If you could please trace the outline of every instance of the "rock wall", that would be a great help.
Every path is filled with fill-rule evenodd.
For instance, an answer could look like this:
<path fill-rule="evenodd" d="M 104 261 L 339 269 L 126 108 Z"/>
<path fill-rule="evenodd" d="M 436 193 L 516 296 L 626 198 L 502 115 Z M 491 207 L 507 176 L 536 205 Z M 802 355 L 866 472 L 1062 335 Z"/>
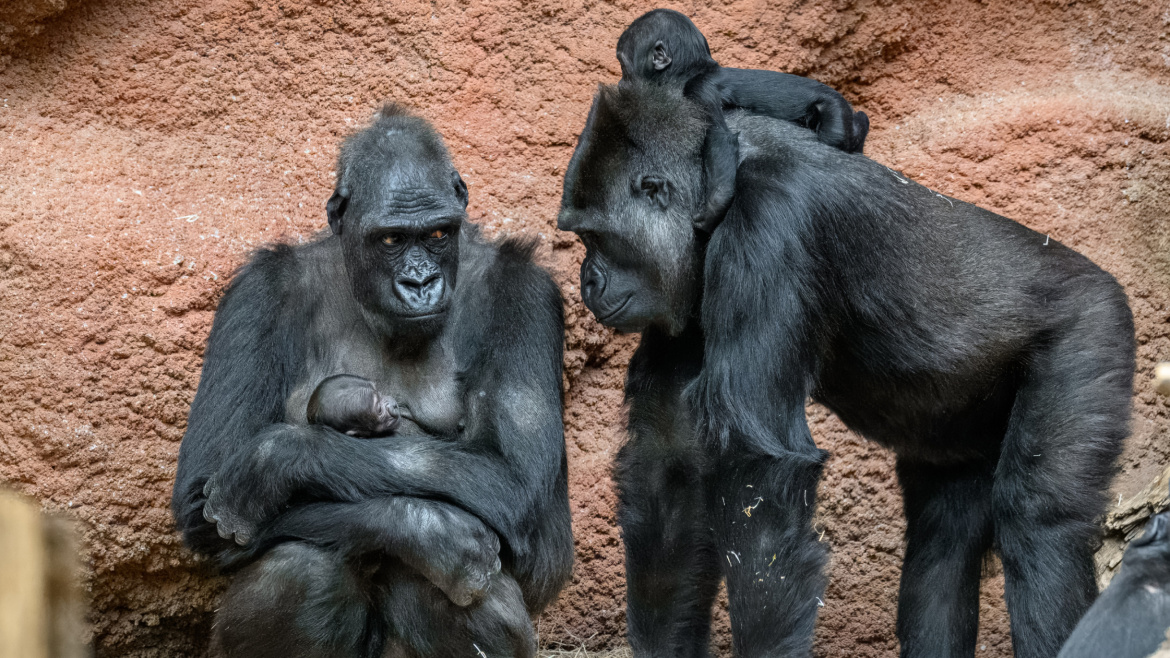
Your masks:
<path fill-rule="evenodd" d="M 47 20 L 64 11 L 67 6 L 66 0 L 9 0 L 0 9 L 0 63 L 7 64 L 10 60 L 10 52 L 16 50 L 25 38 L 39 34 Z"/>
<path fill-rule="evenodd" d="M 91 574 L 93 642 L 99 656 L 198 656 L 221 583 L 179 546 L 167 508 L 177 452 L 215 305 L 224 284 L 253 247 L 278 240 L 305 241 L 322 229 L 338 141 L 385 99 L 404 100 L 437 124 L 470 188 L 472 217 L 493 234 L 537 234 L 542 262 L 554 271 L 567 299 L 566 425 L 578 559 L 573 584 L 538 623 L 548 646 L 619 647 L 624 635 L 622 562 L 609 468 L 622 436 L 621 381 L 635 340 L 600 327 L 583 308 L 575 285 L 583 248 L 553 227 L 562 175 L 597 82 L 614 82 L 620 73 L 612 50 L 622 27 L 653 5 L 587 0 L 434 0 L 263 3 L 246 0 L 100 0 L 77 3 L 33 2 L 1 12 L 0 54 L 0 338 L 0 479 L 83 521 Z M 1152 0 L 1067 2 L 830 0 L 727 0 L 669 5 L 694 17 L 721 63 L 809 74 L 842 90 L 873 122 L 867 154 L 944 193 L 1002 212 L 1087 254 L 1124 282 L 1136 314 L 1140 346 L 1133 428 L 1114 495 L 1130 497 L 1163 471 L 1170 406 L 1148 384 L 1154 359 L 1170 357 L 1170 12 Z M 817 656 L 896 656 L 893 628 L 903 526 L 890 455 L 852 434 L 822 408 L 809 408 L 815 437 L 833 453 L 820 490 L 819 528 L 832 550 L 832 579 L 818 625 Z M 989 563 L 983 598 L 979 656 L 1010 656 L 1001 574 Z"/>

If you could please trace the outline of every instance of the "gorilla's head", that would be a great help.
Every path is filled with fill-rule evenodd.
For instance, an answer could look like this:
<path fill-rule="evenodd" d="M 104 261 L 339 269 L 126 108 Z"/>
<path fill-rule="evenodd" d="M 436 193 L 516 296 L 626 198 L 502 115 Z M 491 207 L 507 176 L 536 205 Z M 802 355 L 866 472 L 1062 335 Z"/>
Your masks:
<path fill-rule="evenodd" d="M 682 97 L 681 93 L 659 85 L 633 84 L 600 87 L 566 174 L 557 228 L 577 233 L 588 250 L 580 275 L 583 301 L 600 322 L 623 331 L 639 332 L 654 324 L 673 336 L 680 332 L 698 309 L 702 262 L 693 218 L 705 202 L 703 160 L 703 148 L 709 117 L 698 105 Z"/>
<path fill-rule="evenodd" d="M 352 291 L 373 327 L 398 338 L 421 338 L 436 335 L 443 326 L 455 286 L 459 259 L 459 230 L 466 216 L 467 188 L 453 166 L 441 139 L 428 123 L 395 104 L 387 104 L 375 115 L 372 125 L 350 136 L 343 144 L 338 162 L 336 187 L 326 206 L 331 231 L 340 238 Z"/>

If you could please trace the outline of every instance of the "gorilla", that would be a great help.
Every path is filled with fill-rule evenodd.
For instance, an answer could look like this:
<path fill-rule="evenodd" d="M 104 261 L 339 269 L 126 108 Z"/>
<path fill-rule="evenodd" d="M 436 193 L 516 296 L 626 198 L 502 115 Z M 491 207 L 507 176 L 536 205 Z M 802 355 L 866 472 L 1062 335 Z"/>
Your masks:
<path fill-rule="evenodd" d="M 394 399 L 380 394 L 373 382 L 357 376 L 343 374 L 329 377 L 322 381 L 312 393 L 306 407 L 307 423 L 325 425 L 351 436 L 368 437 L 385 436 L 393 434 L 399 425 L 402 415 L 401 409 Z"/>
<path fill-rule="evenodd" d="M 1059 653 L 1058 658 L 1146 658 L 1168 642 L 1167 633 L 1170 628 L 1170 512 L 1165 512 L 1154 517 L 1141 537 L 1131 542 L 1124 555 L 1121 570 L 1080 621 Z"/>
<path fill-rule="evenodd" d="M 214 620 L 212 653 L 229 657 L 532 656 L 536 646 L 530 618 L 553 600 L 570 576 L 573 554 L 561 409 L 562 299 L 550 276 L 532 262 L 533 244 L 509 240 L 487 242 L 466 218 L 467 191 L 440 138 L 424 120 L 391 103 L 341 146 L 335 190 L 326 206 L 331 234 L 301 246 L 280 245 L 258 251 L 228 286 L 214 320 L 179 459 L 172 509 L 187 546 L 219 560 L 234 576 Z M 359 438 L 307 417 L 311 407 L 331 414 L 327 393 L 338 383 L 361 395 L 361 379 L 377 397 L 405 410 L 390 435 Z"/>
<path fill-rule="evenodd" d="M 825 550 L 811 530 L 816 488 L 827 454 L 814 444 L 804 411 L 809 397 L 829 407 L 854 431 L 894 451 L 908 525 L 896 628 L 903 657 L 941 658 L 974 655 L 982 559 L 993 549 L 1002 559 L 1016 657 L 1053 657 L 1096 595 L 1092 553 L 1108 485 L 1127 429 L 1135 354 L 1132 316 L 1123 290 L 1113 278 L 1081 255 L 1009 219 L 930 190 L 863 156 L 828 147 L 807 129 L 742 111 L 729 112 L 726 126 L 738 136 L 738 155 L 709 158 L 710 107 L 666 84 L 601 86 L 565 175 L 558 228 L 577 233 L 587 249 L 580 276 L 583 301 L 602 324 L 642 336 L 628 369 L 629 439 L 618 454 L 619 518 L 626 546 L 629 637 L 637 656 L 707 656 L 711 604 L 721 576 L 727 583 L 736 656 L 808 656 L 824 586 Z M 733 199 L 720 222 L 708 233 L 696 221 L 714 176 L 703 166 L 729 158 L 738 163 Z"/>
<path fill-rule="evenodd" d="M 682 91 L 685 96 L 704 105 L 711 119 L 704 145 L 705 202 L 695 209 L 694 224 L 699 231 L 710 232 L 726 212 L 735 188 L 737 136 L 727 129 L 723 112 L 724 107 L 740 108 L 759 114 L 796 123 L 814 131 L 820 141 L 841 150 L 860 153 L 869 127 L 868 116 L 863 112 L 855 112 L 841 94 L 824 84 L 804 77 L 770 71 L 722 68 L 712 59 L 706 39 L 689 18 L 679 12 L 667 9 L 655 9 L 639 17 L 618 38 L 617 55 L 622 71 L 621 84 L 649 82 Z"/>
<path fill-rule="evenodd" d="M 720 67 L 712 58 L 707 40 L 687 16 L 669 9 L 657 9 L 646 13 L 631 23 L 618 39 L 617 52 L 624 82 L 648 81 L 689 90 L 688 96 L 705 96 L 696 88 L 710 86 L 720 106 L 738 108 L 779 119 L 795 122 L 814 131 L 820 141 L 844 151 L 861 153 L 869 127 L 868 116 L 863 112 L 854 112 L 849 102 L 839 93 L 827 85 L 805 77 L 771 71 Z"/>

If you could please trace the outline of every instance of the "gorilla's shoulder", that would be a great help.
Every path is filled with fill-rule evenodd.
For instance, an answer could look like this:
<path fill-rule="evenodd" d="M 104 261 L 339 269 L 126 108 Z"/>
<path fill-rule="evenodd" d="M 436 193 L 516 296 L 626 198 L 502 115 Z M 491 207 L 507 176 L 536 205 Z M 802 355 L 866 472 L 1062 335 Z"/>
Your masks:
<path fill-rule="evenodd" d="M 741 164 L 745 162 L 796 163 L 806 166 L 813 164 L 840 164 L 851 159 L 864 158 L 864 156 L 847 153 L 818 141 L 815 131 L 799 126 L 794 123 L 738 110 L 727 113 L 727 122 L 730 129 L 739 134 L 739 158 Z"/>
<path fill-rule="evenodd" d="M 860 197 L 873 198 L 875 190 L 880 190 L 884 201 L 891 203 L 907 194 L 907 186 L 897 183 L 901 179 L 887 168 L 859 153 L 849 153 L 819 141 L 816 132 L 787 121 L 736 110 L 727 114 L 728 127 L 739 135 L 739 167 L 737 171 L 737 197 L 745 193 L 787 191 L 789 198 L 803 202 L 831 200 L 847 203 Z"/>
<path fill-rule="evenodd" d="M 560 303 L 560 292 L 549 272 L 536 263 L 536 252 L 539 242 L 534 238 L 522 236 L 511 236 L 490 240 L 485 238 L 479 228 L 473 225 L 463 246 L 461 254 L 461 271 L 468 271 L 474 279 L 478 279 L 491 288 L 520 288 L 555 296 Z"/>
<path fill-rule="evenodd" d="M 537 240 L 526 237 L 508 237 L 489 240 L 484 238 L 478 227 L 472 227 L 461 246 L 460 280 L 456 288 L 462 288 L 481 304 L 485 304 L 492 309 L 491 314 L 500 317 L 510 316 L 516 321 L 543 317 L 550 321 L 563 322 L 563 302 L 560 290 L 549 272 L 536 263 Z M 464 287 L 465 282 L 476 284 Z"/>
<path fill-rule="evenodd" d="M 280 299 L 290 296 L 302 297 L 322 287 L 322 283 L 333 280 L 341 262 L 340 241 L 331 236 L 324 236 L 303 244 L 276 243 L 256 249 L 251 255 L 247 263 L 236 272 L 226 294 L 231 294 L 238 289 L 262 291 L 269 298 Z"/>

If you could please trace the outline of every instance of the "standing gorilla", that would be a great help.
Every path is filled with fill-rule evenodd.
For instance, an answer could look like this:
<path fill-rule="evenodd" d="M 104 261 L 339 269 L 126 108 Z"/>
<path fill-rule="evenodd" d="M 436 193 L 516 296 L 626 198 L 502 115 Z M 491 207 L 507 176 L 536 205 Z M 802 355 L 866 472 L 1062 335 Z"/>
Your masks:
<path fill-rule="evenodd" d="M 710 237 L 691 222 L 706 199 L 703 142 L 712 120 L 701 105 L 657 84 L 601 88 L 566 174 L 559 228 L 578 233 L 588 250 L 581 272 L 583 301 L 603 324 L 643 335 L 628 372 L 629 440 L 618 455 L 620 519 L 626 544 L 629 636 L 637 655 L 706 656 L 710 609 L 720 575 L 727 579 L 736 656 L 807 656 L 823 585 L 824 550 L 810 530 L 816 488 L 826 454 L 813 443 L 804 412 L 809 395 L 827 406 L 857 432 L 895 451 L 908 524 L 897 629 L 903 656 L 930 658 L 974 655 L 981 560 L 993 547 L 1002 558 L 1016 657 L 1053 657 L 1096 595 L 1092 557 L 1095 525 L 1127 426 L 1134 358 L 1132 317 L 1117 281 L 1079 254 L 1006 218 L 935 193 L 866 158 L 829 147 L 801 127 L 741 112 L 727 115 L 740 143 L 734 199 Z"/>
<path fill-rule="evenodd" d="M 341 147 L 336 190 L 326 206 L 332 235 L 298 247 L 284 245 L 260 251 L 232 282 L 220 304 L 207 346 L 203 373 L 181 449 L 172 508 L 188 545 L 231 566 L 247 565 L 234 578 L 215 620 L 212 649 L 227 656 L 531 656 L 535 649 L 530 617 L 548 604 L 569 579 L 573 553 L 561 414 L 562 304 L 557 286 L 531 260 L 531 246 L 511 241 L 486 243 L 466 218 L 467 191 L 439 137 L 425 121 L 389 104 Z M 381 402 L 404 411 L 389 437 L 357 438 L 306 417 L 307 405 L 332 418 L 345 418 L 344 409 L 328 409 L 340 395 L 313 391 L 334 375 L 348 375 L 351 388 L 365 380 Z"/>

